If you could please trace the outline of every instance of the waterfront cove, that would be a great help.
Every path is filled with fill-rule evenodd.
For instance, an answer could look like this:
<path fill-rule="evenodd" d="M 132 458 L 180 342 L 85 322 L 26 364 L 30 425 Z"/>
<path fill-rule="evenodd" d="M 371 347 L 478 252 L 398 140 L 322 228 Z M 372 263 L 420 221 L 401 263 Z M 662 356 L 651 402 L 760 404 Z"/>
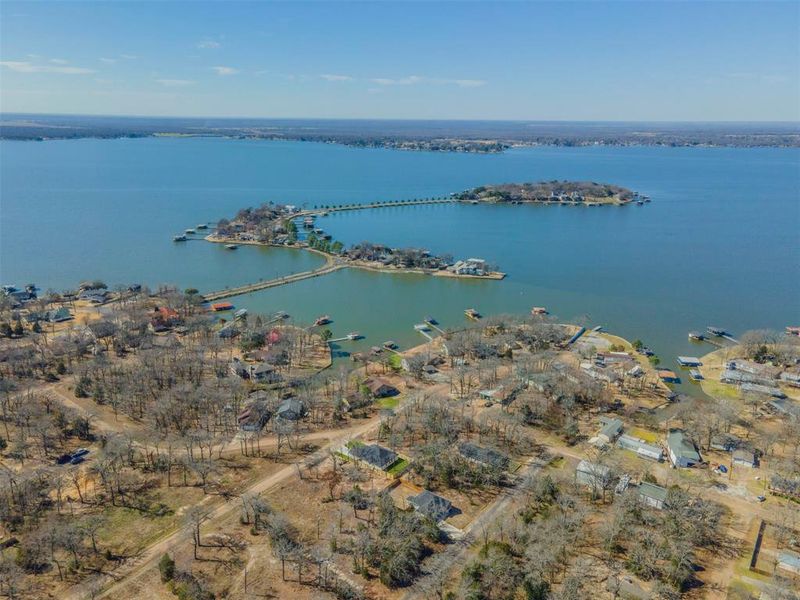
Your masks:
<path fill-rule="evenodd" d="M 800 213 L 798 200 L 800 152 L 795 149 L 658 148 L 651 147 L 519 148 L 501 154 L 479 155 L 363 149 L 315 143 L 193 138 L 189 139 L 85 140 L 1 143 L 3 208 L 0 273 L 3 283 L 65 289 L 84 279 L 101 278 L 109 284 L 169 284 L 209 292 L 316 269 L 325 258 L 302 250 L 241 245 L 235 252 L 203 241 L 200 230 L 185 243 L 172 242 L 173 236 L 268 201 L 304 207 L 440 197 L 485 184 L 561 179 L 609 182 L 648 194 L 653 201 L 643 206 L 576 206 L 441 204 L 336 212 L 317 218 L 317 226 L 347 246 L 370 240 L 396 247 L 416 247 L 461 258 L 481 257 L 508 274 L 504 281 L 477 281 L 344 269 L 314 278 L 229 299 L 236 307 L 266 313 L 284 309 L 299 323 L 311 323 L 319 314 L 330 314 L 335 337 L 358 330 L 365 338 L 339 344 L 339 352 L 359 351 L 392 338 L 407 347 L 425 340 L 413 326 L 429 313 L 449 328 L 464 322 L 464 310 L 473 307 L 485 315 L 529 312 L 532 306 L 544 306 L 557 318 L 604 326 L 629 339 L 641 338 L 670 364 L 677 354 L 702 354 L 706 350 L 689 341 L 686 332 L 716 323 L 735 333 L 754 328 L 782 329 L 800 318 L 800 264 L 796 236 Z"/>

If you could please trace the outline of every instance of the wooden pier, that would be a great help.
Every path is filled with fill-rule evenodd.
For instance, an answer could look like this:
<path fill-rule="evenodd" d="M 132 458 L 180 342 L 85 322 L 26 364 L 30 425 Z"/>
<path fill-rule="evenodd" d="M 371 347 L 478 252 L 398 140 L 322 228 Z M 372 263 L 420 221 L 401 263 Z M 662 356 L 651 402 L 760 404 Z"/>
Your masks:
<path fill-rule="evenodd" d="M 203 298 L 210 303 L 218 300 L 261 290 L 285 285 L 307 279 L 324 275 L 346 267 L 346 264 L 335 262 L 337 263 L 329 263 L 317 269 L 280 277 L 273 279 L 261 281 L 254 283 L 203 294 Z"/>
<path fill-rule="evenodd" d="M 446 332 L 442 329 L 432 322 L 425 320 L 424 323 L 442 335 L 445 335 Z"/>

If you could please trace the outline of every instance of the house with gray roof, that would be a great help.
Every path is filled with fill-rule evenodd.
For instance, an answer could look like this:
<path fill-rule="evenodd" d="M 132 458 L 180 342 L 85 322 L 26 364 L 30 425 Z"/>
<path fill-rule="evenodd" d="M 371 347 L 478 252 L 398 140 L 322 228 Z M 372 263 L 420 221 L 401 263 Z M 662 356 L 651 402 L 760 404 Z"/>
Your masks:
<path fill-rule="evenodd" d="M 581 460 L 576 469 L 576 483 L 590 487 L 594 490 L 598 490 L 607 488 L 613 477 L 610 468 L 607 466 L 585 460 Z"/>
<path fill-rule="evenodd" d="M 771 385 L 765 385 L 754 383 L 743 383 L 740 387 L 740 391 L 750 393 L 759 394 L 776 398 L 787 398 L 786 394 L 778 387 Z"/>
<path fill-rule="evenodd" d="M 302 419 L 306 413 L 305 407 L 302 401 L 294 398 L 289 398 L 281 403 L 275 413 L 276 418 L 287 421 L 296 421 Z"/>
<path fill-rule="evenodd" d="M 755 468 L 757 465 L 757 461 L 754 451 L 743 448 L 733 450 L 732 457 L 732 464 L 751 468 Z"/>
<path fill-rule="evenodd" d="M 702 462 L 702 459 L 693 441 L 687 437 L 683 431 L 679 429 L 671 429 L 667 437 L 667 443 L 670 459 L 674 466 L 680 468 L 684 468 L 693 466 Z"/>
<path fill-rule="evenodd" d="M 614 442 L 620 435 L 623 429 L 623 422 L 618 418 L 600 417 L 600 421 L 602 426 L 597 436 L 601 441 L 609 444 Z"/>
<path fill-rule="evenodd" d="M 408 503 L 419 513 L 438 523 L 447 518 L 452 510 L 452 503 L 448 500 L 428 490 L 423 490 L 419 495 L 407 497 Z"/>
<path fill-rule="evenodd" d="M 663 451 L 661 447 L 653 444 L 650 444 L 636 437 L 624 434 L 617 439 L 616 445 L 620 448 L 634 452 L 640 457 L 658 461 L 663 460 Z"/>
<path fill-rule="evenodd" d="M 466 458 L 474 462 L 504 470 L 508 468 L 509 457 L 493 449 L 480 446 L 467 442 L 459 444 L 459 453 Z"/>
<path fill-rule="evenodd" d="M 646 505 L 660 510 L 664 508 L 668 492 L 666 488 L 647 482 L 643 482 L 639 485 L 638 494 L 639 503 L 640 502 Z"/>
<path fill-rule="evenodd" d="M 374 467 L 382 470 L 386 470 L 394 464 L 398 458 L 398 454 L 391 450 L 376 444 L 367 445 L 363 444 L 354 444 L 347 449 L 347 454 L 354 458 L 365 462 Z"/>

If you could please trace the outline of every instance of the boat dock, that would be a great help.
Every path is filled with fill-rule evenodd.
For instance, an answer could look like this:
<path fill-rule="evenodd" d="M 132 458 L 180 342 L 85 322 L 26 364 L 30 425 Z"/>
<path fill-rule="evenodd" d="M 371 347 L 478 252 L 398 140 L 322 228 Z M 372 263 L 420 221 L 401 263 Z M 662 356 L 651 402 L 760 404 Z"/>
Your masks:
<path fill-rule="evenodd" d="M 430 329 L 426 322 L 425 324 L 420 324 L 414 325 L 414 329 L 428 339 L 428 341 L 433 341 L 434 338 L 428 333 L 429 329 Z"/>
<path fill-rule="evenodd" d="M 210 303 L 218 300 L 274 287 L 285 285 L 306 279 L 324 275 L 346 267 L 347 265 L 340 263 L 330 263 L 317 269 L 280 277 L 273 279 L 261 281 L 251 284 L 221 290 L 203 294 L 203 298 Z"/>
<path fill-rule="evenodd" d="M 445 335 L 445 331 L 438 326 L 433 319 L 426 319 L 424 322 L 425 324 L 436 331 L 442 335 Z"/>

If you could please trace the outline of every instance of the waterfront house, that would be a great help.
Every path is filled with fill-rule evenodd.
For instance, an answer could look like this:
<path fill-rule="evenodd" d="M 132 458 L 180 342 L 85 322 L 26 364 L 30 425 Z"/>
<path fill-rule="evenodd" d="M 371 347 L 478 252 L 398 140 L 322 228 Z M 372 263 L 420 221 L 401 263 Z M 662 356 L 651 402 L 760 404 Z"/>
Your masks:
<path fill-rule="evenodd" d="M 758 363 L 751 360 L 739 359 L 735 359 L 726 362 L 725 367 L 726 370 L 734 370 L 743 372 L 758 376 L 767 379 L 773 379 L 777 378 L 780 372 L 780 368 L 765 364 Z"/>
<path fill-rule="evenodd" d="M 663 458 L 663 452 L 662 448 L 656 445 L 650 444 L 640 439 L 633 436 L 622 434 L 617 440 L 617 447 L 634 452 L 640 457 L 660 462 Z"/>
<path fill-rule="evenodd" d="M 639 502 L 646 505 L 660 510 L 664 508 L 668 493 L 668 489 L 648 482 L 643 482 L 639 485 L 638 494 Z"/>
<path fill-rule="evenodd" d="M 280 404 L 275 414 L 276 418 L 286 421 L 297 421 L 303 418 L 306 414 L 306 410 L 304 405 L 301 401 L 294 398 L 289 398 Z"/>
<path fill-rule="evenodd" d="M 698 452 L 695 444 L 685 434 L 682 430 L 676 429 L 671 429 L 667 437 L 667 445 L 671 462 L 677 468 L 687 468 L 703 462 Z"/>
<path fill-rule="evenodd" d="M 755 468 L 757 465 L 757 461 L 753 451 L 745 449 L 738 449 L 733 451 L 732 456 L 732 464 L 751 468 Z"/>
<path fill-rule="evenodd" d="M 504 470 L 508 468 L 509 457 L 493 449 L 480 446 L 467 442 L 459 444 L 459 452 L 462 456 L 471 461 L 476 463 L 495 468 Z"/>
<path fill-rule="evenodd" d="M 471 275 L 482 276 L 488 273 L 486 262 L 484 259 L 474 258 L 470 258 L 462 261 L 457 261 L 450 269 L 455 273 L 461 275 Z"/>
<path fill-rule="evenodd" d="M 346 447 L 346 453 L 353 458 L 363 461 L 376 468 L 385 471 L 389 469 L 399 458 L 398 454 L 391 450 L 376 444 L 367 445 L 363 444 L 353 444 L 350 448 Z"/>
<path fill-rule="evenodd" d="M 452 503 L 448 500 L 428 490 L 423 490 L 420 494 L 406 498 L 408 502 L 415 510 L 415 511 L 438 523 L 446 519 L 450 514 L 452 510 Z"/>
<path fill-rule="evenodd" d="M 739 385 L 747 383 L 768 386 L 772 384 L 772 380 L 749 372 L 737 369 L 726 369 L 721 373 L 720 380 L 722 383 Z"/>
<path fill-rule="evenodd" d="M 751 383 L 743 383 L 740 387 L 740 391 L 744 392 L 769 396 L 780 399 L 784 399 L 788 396 L 779 388 L 774 386 Z"/>
<path fill-rule="evenodd" d="M 364 381 L 364 384 L 374 398 L 379 398 L 397 395 L 400 391 L 398 389 L 384 380 L 379 378 L 369 378 Z"/>
<path fill-rule="evenodd" d="M 607 444 L 611 444 L 621 435 L 623 428 L 623 422 L 619 419 L 616 418 L 600 417 L 600 421 L 602 426 L 597 436 L 599 440 Z"/>

